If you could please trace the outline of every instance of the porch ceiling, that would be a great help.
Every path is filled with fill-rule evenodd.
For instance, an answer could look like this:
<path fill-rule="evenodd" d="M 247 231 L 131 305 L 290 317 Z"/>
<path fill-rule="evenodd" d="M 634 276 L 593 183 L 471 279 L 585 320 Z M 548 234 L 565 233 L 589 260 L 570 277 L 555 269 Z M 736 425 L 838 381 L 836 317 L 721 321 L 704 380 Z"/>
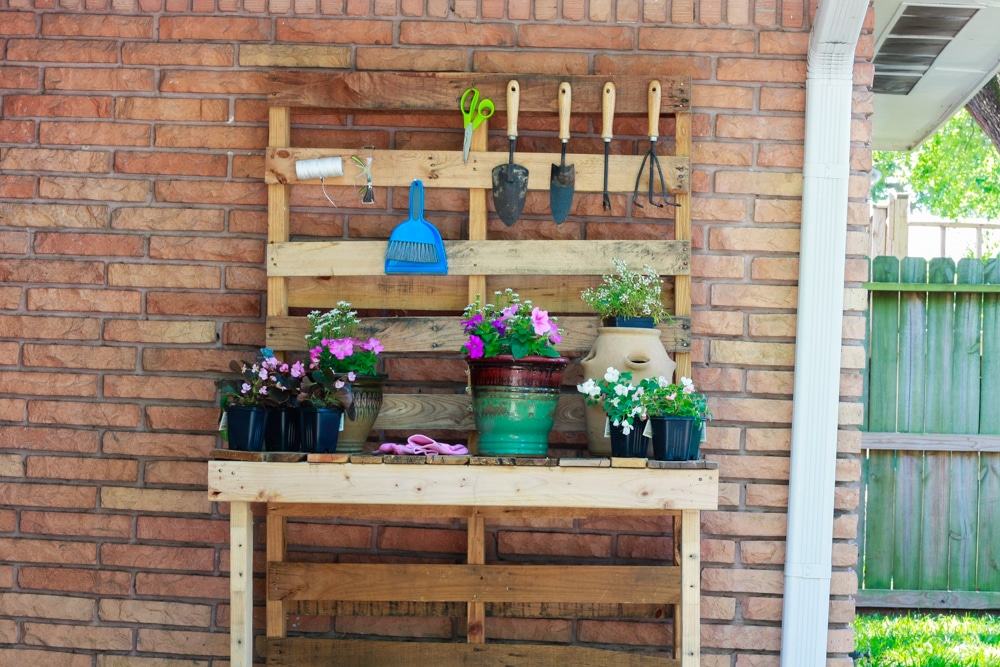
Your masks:
<path fill-rule="evenodd" d="M 937 0 L 930 2 L 903 0 L 875 0 L 876 78 L 873 124 L 873 147 L 880 150 L 912 150 L 944 123 L 1000 70 L 1000 0 Z"/>

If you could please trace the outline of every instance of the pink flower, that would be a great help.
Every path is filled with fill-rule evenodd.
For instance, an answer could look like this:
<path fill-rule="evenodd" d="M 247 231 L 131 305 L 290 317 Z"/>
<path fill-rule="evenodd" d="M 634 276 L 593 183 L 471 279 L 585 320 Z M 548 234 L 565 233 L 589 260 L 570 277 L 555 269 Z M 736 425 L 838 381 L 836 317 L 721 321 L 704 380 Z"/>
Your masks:
<path fill-rule="evenodd" d="M 553 326 L 549 319 L 547 311 L 542 311 L 537 307 L 533 307 L 531 315 L 531 320 L 533 329 L 536 335 L 543 335 L 551 331 Z"/>
<path fill-rule="evenodd" d="M 356 380 L 356 373 L 352 370 L 347 373 L 347 377 L 348 381 L 352 382 Z"/>
<path fill-rule="evenodd" d="M 558 329 L 553 332 L 549 334 L 549 341 L 554 345 L 558 345 L 562 340 L 562 336 L 558 333 Z"/>
<path fill-rule="evenodd" d="M 245 394 L 250 393 L 251 389 L 252 389 L 251 385 L 247 383 L 243 383 L 241 387 L 241 393 Z"/>
<path fill-rule="evenodd" d="M 484 353 L 484 342 L 477 336 L 471 335 L 466 346 L 467 347 L 470 358 L 475 359 L 482 358 Z"/>
<path fill-rule="evenodd" d="M 258 392 L 258 393 L 265 396 L 267 395 L 267 389 L 265 386 L 261 386 Z"/>
<path fill-rule="evenodd" d="M 267 368 L 262 366 L 259 371 L 259 376 L 261 380 L 267 380 L 269 376 L 269 374 Z"/>
<path fill-rule="evenodd" d="M 290 368 L 287 363 L 283 363 L 280 368 L 280 372 L 285 373 L 289 372 Z"/>
<path fill-rule="evenodd" d="M 384 350 L 383 346 L 379 340 L 373 337 L 371 337 L 366 343 L 362 345 L 362 349 L 378 354 Z"/>
<path fill-rule="evenodd" d="M 305 368 L 301 361 L 296 361 L 292 366 L 290 370 L 291 376 L 294 378 L 299 378 L 305 375 Z"/>
<path fill-rule="evenodd" d="M 342 360 L 354 354 L 352 340 L 348 338 L 331 340 L 328 346 L 330 353 L 334 355 L 337 359 Z"/>

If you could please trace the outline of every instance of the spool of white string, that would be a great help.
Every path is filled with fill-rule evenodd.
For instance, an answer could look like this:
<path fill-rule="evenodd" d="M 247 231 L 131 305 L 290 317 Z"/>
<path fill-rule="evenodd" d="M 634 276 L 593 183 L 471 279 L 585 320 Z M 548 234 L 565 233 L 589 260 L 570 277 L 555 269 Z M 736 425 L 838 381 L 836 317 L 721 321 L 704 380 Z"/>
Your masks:
<path fill-rule="evenodd" d="M 337 177 L 343 175 L 343 167 L 342 158 L 338 157 L 328 157 L 296 161 L 295 165 L 296 176 L 298 180 L 305 180 L 330 177 Z"/>

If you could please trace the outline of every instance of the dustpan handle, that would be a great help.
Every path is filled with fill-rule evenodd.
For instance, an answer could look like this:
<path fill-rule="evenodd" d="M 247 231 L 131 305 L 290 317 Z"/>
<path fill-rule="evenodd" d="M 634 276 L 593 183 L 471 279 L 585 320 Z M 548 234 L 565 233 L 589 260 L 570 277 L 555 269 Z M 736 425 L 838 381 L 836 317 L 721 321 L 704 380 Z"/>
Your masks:
<path fill-rule="evenodd" d="M 411 185 L 409 201 L 409 217 L 411 221 L 415 221 L 423 217 L 424 201 L 424 188 L 421 180 L 415 179 Z"/>

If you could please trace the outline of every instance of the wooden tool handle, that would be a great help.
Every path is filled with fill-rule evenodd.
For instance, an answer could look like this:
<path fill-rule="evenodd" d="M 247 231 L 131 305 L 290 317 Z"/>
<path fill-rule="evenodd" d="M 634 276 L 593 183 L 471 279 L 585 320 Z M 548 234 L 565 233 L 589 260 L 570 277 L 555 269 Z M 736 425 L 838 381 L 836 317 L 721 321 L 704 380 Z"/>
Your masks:
<path fill-rule="evenodd" d="M 559 123 L 559 137 L 563 142 L 567 142 L 570 136 L 571 89 L 569 82 L 562 82 L 559 87 L 558 103 Z"/>
<path fill-rule="evenodd" d="M 616 88 L 614 82 L 606 82 L 603 88 L 602 101 L 602 137 L 606 142 L 610 141 L 613 135 L 613 123 L 616 99 Z"/>
<path fill-rule="evenodd" d="M 649 83 L 647 100 L 648 106 L 648 137 L 653 138 L 658 137 L 659 131 L 659 123 L 662 89 L 659 80 L 653 80 Z"/>
<path fill-rule="evenodd" d="M 519 84 L 515 79 L 508 82 L 506 93 L 507 117 L 507 134 L 509 138 L 513 138 L 517 137 L 517 120 L 519 108 Z"/>

